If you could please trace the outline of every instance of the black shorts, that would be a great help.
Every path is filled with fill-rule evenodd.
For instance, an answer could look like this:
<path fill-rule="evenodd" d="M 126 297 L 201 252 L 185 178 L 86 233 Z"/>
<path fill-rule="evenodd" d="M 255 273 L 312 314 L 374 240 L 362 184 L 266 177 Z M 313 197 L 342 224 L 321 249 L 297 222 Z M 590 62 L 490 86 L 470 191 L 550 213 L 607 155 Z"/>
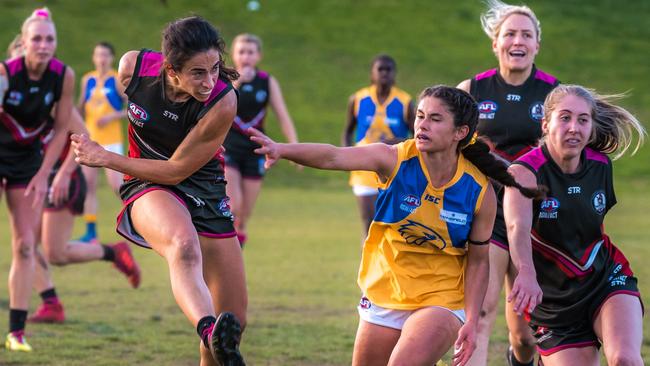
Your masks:
<path fill-rule="evenodd" d="M 243 178 L 252 179 L 262 179 L 264 176 L 266 171 L 264 167 L 265 157 L 253 152 L 237 152 L 226 150 L 225 155 L 224 153 L 226 169 L 235 169 L 239 171 Z"/>
<path fill-rule="evenodd" d="M 503 209 L 503 197 L 504 191 L 502 187 L 497 193 L 497 209 L 491 239 L 491 244 L 495 245 L 500 248 L 504 250 L 509 251 L 509 247 Z"/>
<path fill-rule="evenodd" d="M 600 342 L 593 329 L 595 320 L 602 306 L 607 299 L 615 295 L 626 294 L 638 297 L 641 302 L 640 294 L 637 285 L 637 277 L 622 274 L 630 271 L 626 260 L 624 264 L 615 264 L 610 267 L 606 282 L 591 293 L 584 306 L 572 310 L 574 323 L 570 325 L 558 326 L 537 324 L 532 320 L 530 325 L 537 340 L 537 349 L 541 356 L 548 356 L 559 351 L 569 348 L 595 347 L 600 349 Z M 538 306 L 545 306 L 544 302 Z"/>
<path fill-rule="evenodd" d="M 60 205 L 55 205 L 49 201 L 49 197 L 45 199 L 45 211 L 59 211 L 68 208 L 73 215 L 82 215 L 84 212 L 84 204 L 87 191 L 87 187 L 85 179 L 82 173 L 81 167 L 77 166 L 77 167 L 70 177 L 69 195 L 67 201 Z M 59 165 L 58 162 L 50 174 L 48 181 L 48 187 L 50 187 L 55 176 L 59 169 Z"/>
<path fill-rule="evenodd" d="M 21 157 L 5 158 L 0 157 L 0 180 L 6 188 L 25 188 L 38 171 L 42 163 L 43 157 L 40 153 L 35 152 L 35 153 L 27 155 Z"/>
<path fill-rule="evenodd" d="M 132 179 L 121 185 L 120 192 L 124 206 L 117 219 L 117 232 L 131 242 L 147 248 L 152 248 L 135 229 L 130 216 L 130 210 L 133 202 L 148 192 L 162 190 L 171 194 L 182 204 L 187 208 L 198 235 L 213 238 L 226 238 L 235 237 L 236 233 L 233 223 L 233 216 L 230 210 L 228 198 L 225 193 L 225 181 L 213 184 L 210 189 L 201 194 L 188 194 L 176 186 L 161 185 L 149 182 L 144 182 L 137 179 Z"/>

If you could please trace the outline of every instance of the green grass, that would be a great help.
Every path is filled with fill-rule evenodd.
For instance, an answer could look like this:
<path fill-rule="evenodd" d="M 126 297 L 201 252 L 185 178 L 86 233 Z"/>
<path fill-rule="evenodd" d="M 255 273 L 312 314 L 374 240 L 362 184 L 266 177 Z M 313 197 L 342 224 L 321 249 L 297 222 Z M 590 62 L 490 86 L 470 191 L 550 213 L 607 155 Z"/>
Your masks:
<path fill-rule="evenodd" d="M 349 95 L 369 82 L 369 62 L 376 53 L 387 52 L 395 57 L 399 67 L 398 84 L 413 95 L 426 86 L 439 83 L 454 84 L 496 64 L 488 39 L 482 32 L 477 18 L 483 7 L 479 1 L 330 0 L 321 2 L 280 0 L 262 1 L 260 12 L 247 12 L 244 0 L 203 1 L 177 0 L 158 1 L 94 0 L 84 1 L 60 0 L 0 0 L 0 45 L 8 44 L 29 12 L 36 6 L 46 5 L 52 10 L 59 34 L 58 56 L 74 68 L 78 77 L 90 69 L 91 47 L 99 40 L 113 41 L 119 53 L 143 47 L 159 49 L 161 29 L 166 22 L 191 13 L 201 14 L 219 26 L 228 41 L 239 32 L 259 33 L 265 43 L 263 67 L 277 77 L 302 140 L 338 143 L 345 118 L 345 105 Z M 358 242 L 359 225 L 355 204 L 343 174 L 308 170 L 298 172 L 282 163 L 269 174 L 251 225 L 250 244 L 244 252 L 250 300 L 249 323 L 242 348 L 251 365 L 349 365 L 357 319 L 355 308 L 359 294 L 355 281 L 360 252 Z M 150 250 L 134 250 L 144 272 L 142 289 L 131 291 L 123 277 L 105 263 L 70 266 L 53 270 L 58 291 L 65 303 L 69 321 L 62 326 L 29 325 L 29 338 L 36 351 L 28 355 L 0 351 L 0 365 L 196 365 L 198 341 L 193 330 L 172 299 L 165 262 Z M 630 96 L 621 103 L 647 123 L 650 118 L 650 95 L 647 91 L 650 69 L 647 57 L 650 44 L 650 2 L 645 0 L 541 1 L 530 2 L 543 24 L 543 41 L 536 65 L 566 82 L 583 84 L 607 93 L 630 91 Z M 628 256 L 638 276 L 644 299 L 648 304 L 650 270 L 643 265 L 650 255 L 646 242 L 649 232 L 646 212 L 650 202 L 646 191 L 650 180 L 650 146 L 646 145 L 634 158 L 624 158 L 616 163 L 618 205 L 608 217 L 607 230 Z M 101 192 L 100 234 L 107 240 L 117 240 L 113 225 L 119 205 L 103 185 Z M 501 365 L 506 343 L 505 322 L 500 314 L 492 339 L 489 365 Z M 11 257 L 7 217 L 4 209 L 0 211 L 0 273 L 7 273 Z M 650 336 L 646 317 L 643 355 L 650 364 Z M 0 310 L 8 307 L 6 281 L 0 281 Z M 280 135 L 274 119 L 269 120 L 270 135 Z M 7 329 L 7 316 L 0 316 L 0 329 Z M 39 302 L 34 295 L 32 309 Z"/>

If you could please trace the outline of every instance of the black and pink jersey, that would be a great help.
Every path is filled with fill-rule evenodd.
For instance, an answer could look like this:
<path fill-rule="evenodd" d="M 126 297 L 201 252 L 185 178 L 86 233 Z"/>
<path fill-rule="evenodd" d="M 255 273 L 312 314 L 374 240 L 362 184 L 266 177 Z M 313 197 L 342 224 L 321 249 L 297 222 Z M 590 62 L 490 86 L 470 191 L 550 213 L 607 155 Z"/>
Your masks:
<path fill-rule="evenodd" d="M 542 134 L 541 127 L 544 101 L 547 95 L 559 82 L 555 77 L 539 70 L 533 65 L 531 75 L 522 85 L 514 86 L 507 83 L 499 73 L 497 69 L 492 69 L 479 74 L 472 78 L 470 84 L 470 94 L 477 100 L 479 111 L 479 122 L 477 128 L 478 134 L 489 138 L 495 145 L 494 152 L 508 161 L 513 161 L 527 152 L 537 145 Z"/>
<path fill-rule="evenodd" d="M 534 262 L 538 280 L 544 294 L 543 304 L 534 311 L 533 317 L 538 323 L 569 324 L 575 320 L 576 313 L 569 310 L 579 308 L 592 298 L 590 294 L 602 287 L 616 282 L 616 278 L 612 278 L 612 273 L 617 274 L 623 282 L 632 273 L 625 258 L 604 233 L 603 224 L 605 215 L 616 202 L 611 161 L 606 155 L 586 147 L 582 153 L 579 170 L 572 174 L 565 174 L 551 158 L 545 144 L 526 154 L 514 162 L 525 167 L 535 174 L 538 184 L 549 188 L 545 200 L 533 202 L 533 218 L 531 236 Z"/>
<path fill-rule="evenodd" d="M 260 145 L 250 141 L 249 136 L 244 132 L 249 128 L 254 128 L 264 132 L 264 121 L 266 116 L 269 99 L 269 74 L 258 69 L 254 78 L 250 81 L 246 83 L 242 83 L 238 88 L 239 94 L 239 99 L 236 117 L 224 143 L 226 149 L 228 154 L 241 154 L 250 153 Z"/>
<path fill-rule="evenodd" d="M 160 77 L 163 58 L 161 53 L 149 50 L 142 50 L 138 55 L 132 78 L 125 91 L 128 98 L 128 109 L 127 113 L 129 121 L 128 131 L 129 139 L 128 157 L 158 160 L 168 160 L 190 131 L 205 114 L 222 98 L 232 89 L 232 85 L 227 81 L 219 79 L 207 101 L 201 102 L 193 98 L 179 103 L 169 101 L 165 96 L 164 85 L 165 79 Z M 205 191 L 212 184 L 223 180 L 223 148 L 215 145 L 215 155 L 213 159 L 178 185 L 179 189 L 188 191 L 188 193 Z"/>
<path fill-rule="evenodd" d="M 63 87 L 66 65 L 56 58 L 51 59 L 42 77 L 38 80 L 30 80 L 25 63 L 24 56 L 3 62 L 7 74 L 9 86 L 2 104 L 4 112 L 0 114 L 0 158 L 19 158 L 27 155 L 41 152 L 41 139 L 51 128 L 53 124 L 51 113 L 56 102 L 60 99 Z"/>

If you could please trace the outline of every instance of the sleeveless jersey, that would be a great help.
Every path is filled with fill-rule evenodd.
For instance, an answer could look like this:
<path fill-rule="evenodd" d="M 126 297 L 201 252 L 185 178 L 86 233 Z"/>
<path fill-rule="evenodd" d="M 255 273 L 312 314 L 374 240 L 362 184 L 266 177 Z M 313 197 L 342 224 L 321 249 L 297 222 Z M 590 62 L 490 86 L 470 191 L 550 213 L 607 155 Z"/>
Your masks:
<path fill-rule="evenodd" d="M 18 158 L 37 153 L 41 154 L 41 139 L 53 125 L 51 114 L 54 105 L 61 97 L 66 67 L 59 59 L 52 58 L 40 80 L 30 80 L 25 63 L 24 56 L 3 62 L 7 74 L 9 86 L 2 104 L 5 112 L 0 113 L 0 157 L 7 158 Z"/>
<path fill-rule="evenodd" d="M 410 95 L 397 87 L 392 86 L 388 96 L 382 105 L 378 102 L 376 86 L 372 85 L 357 91 L 354 95 L 354 115 L 356 122 L 355 145 L 364 145 L 383 141 L 395 138 L 406 138 L 409 134 L 408 121 L 408 110 L 411 99 Z M 378 187 L 379 183 L 375 173 L 364 171 L 355 171 L 351 173 L 349 184 L 353 186 L 357 185 L 369 187 Z"/>
<path fill-rule="evenodd" d="M 508 85 L 495 68 L 479 74 L 470 80 L 470 94 L 477 100 L 479 111 L 479 122 L 477 128 L 478 134 L 489 138 L 496 145 L 493 152 L 510 162 L 521 156 L 538 145 L 538 141 L 542 134 L 541 125 L 543 114 L 543 106 L 546 96 L 559 82 L 556 78 L 537 69 L 534 65 L 530 77 L 520 86 Z"/>
<path fill-rule="evenodd" d="M 239 99 L 236 117 L 223 145 L 229 153 L 241 153 L 250 152 L 260 146 L 251 141 L 249 137 L 244 131 L 252 127 L 264 132 L 264 121 L 266 116 L 270 93 L 269 92 L 269 83 L 270 75 L 266 72 L 257 69 L 255 77 L 249 82 L 241 84 L 238 89 L 239 93 Z"/>
<path fill-rule="evenodd" d="M 163 59 L 163 54 L 146 49 L 139 52 L 132 78 L 125 92 L 128 97 L 129 141 L 128 157 L 161 160 L 168 160 L 190 131 L 205 114 L 222 98 L 232 89 L 232 85 L 227 81 L 219 79 L 207 101 L 201 102 L 191 97 L 188 101 L 176 103 L 168 101 L 164 95 L 164 78 L 159 77 Z M 215 145 L 215 155 L 213 159 L 178 185 L 176 187 L 188 194 L 196 194 L 209 190 L 212 184 L 223 180 L 223 168 L 222 147 Z M 127 176 L 127 180 L 132 178 Z"/>
<path fill-rule="evenodd" d="M 84 75 L 83 80 L 85 84 L 85 94 L 83 95 L 84 105 L 84 114 L 87 126 L 91 139 L 102 145 L 108 145 L 112 144 L 123 143 L 121 120 L 116 118 L 101 128 L 97 126 L 98 119 L 104 116 L 115 112 L 120 111 L 124 108 L 122 98 L 117 88 L 117 72 L 111 69 L 106 76 L 102 78 L 97 71 L 92 71 Z"/>
<path fill-rule="evenodd" d="M 464 309 L 464 291 L 467 241 L 475 215 L 481 205 L 488 183 L 488 178 L 460 154 L 455 175 L 447 184 L 438 188 L 432 186 L 420 153 L 415 146 L 415 141 L 411 139 L 397 145 L 398 155 L 397 163 L 388 180 L 381 185 L 376 205 L 376 212 L 363 248 L 362 260 L 358 278 L 358 285 L 371 302 L 383 307 L 392 309 L 411 310 L 427 306 L 441 306 L 454 310 Z"/>
<path fill-rule="evenodd" d="M 611 162 L 607 156 L 590 148 L 585 148 L 582 154 L 579 171 L 572 174 L 564 174 L 552 159 L 545 145 L 533 150 L 514 162 L 527 168 L 536 175 L 538 184 L 547 186 L 549 190 L 546 200 L 533 202 L 533 219 L 531 235 L 534 262 L 538 280 L 544 294 L 543 302 L 551 305 L 540 305 L 532 315 L 543 324 L 545 320 L 569 324 L 574 320 L 570 308 L 585 306 L 584 301 L 589 301 L 589 294 L 606 285 L 615 261 L 628 263 L 604 233 L 603 222 L 605 215 L 616 202 L 613 183 Z M 623 271 L 622 275 L 633 275 L 626 265 Z"/>

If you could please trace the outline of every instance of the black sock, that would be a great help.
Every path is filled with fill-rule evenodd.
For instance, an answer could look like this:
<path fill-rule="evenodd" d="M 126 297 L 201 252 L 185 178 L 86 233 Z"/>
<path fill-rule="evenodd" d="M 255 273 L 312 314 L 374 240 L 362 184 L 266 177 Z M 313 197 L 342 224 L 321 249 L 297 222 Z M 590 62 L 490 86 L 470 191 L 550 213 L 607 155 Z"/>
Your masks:
<path fill-rule="evenodd" d="M 534 366 L 534 357 L 532 361 L 525 363 L 523 363 L 518 360 L 517 359 L 513 352 L 511 352 L 510 355 L 510 359 L 512 366 Z"/>
<path fill-rule="evenodd" d="M 205 331 L 212 325 L 216 322 L 216 318 L 213 316 L 206 316 L 202 318 L 198 321 L 197 328 L 197 332 L 199 336 L 202 340 L 206 348 L 209 348 L 208 341 L 208 334 L 204 334 Z"/>
<path fill-rule="evenodd" d="M 102 260 L 108 261 L 112 261 L 111 262 L 115 260 L 115 253 L 114 249 L 110 246 L 102 244 L 103 252 Z"/>
<path fill-rule="evenodd" d="M 44 303 L 45 302 L 58 302 L 58 298 L 54 287 L 49 289 L 48 289 L 40 293 L 40 296 Z"/>
<path fill-rule="evenodd" d="M 9 314 L 9 331 L 11 332 L 20 331 L 25 329 L 25 324 L 28 312 L 27 310 L 10 309 Z"/>

